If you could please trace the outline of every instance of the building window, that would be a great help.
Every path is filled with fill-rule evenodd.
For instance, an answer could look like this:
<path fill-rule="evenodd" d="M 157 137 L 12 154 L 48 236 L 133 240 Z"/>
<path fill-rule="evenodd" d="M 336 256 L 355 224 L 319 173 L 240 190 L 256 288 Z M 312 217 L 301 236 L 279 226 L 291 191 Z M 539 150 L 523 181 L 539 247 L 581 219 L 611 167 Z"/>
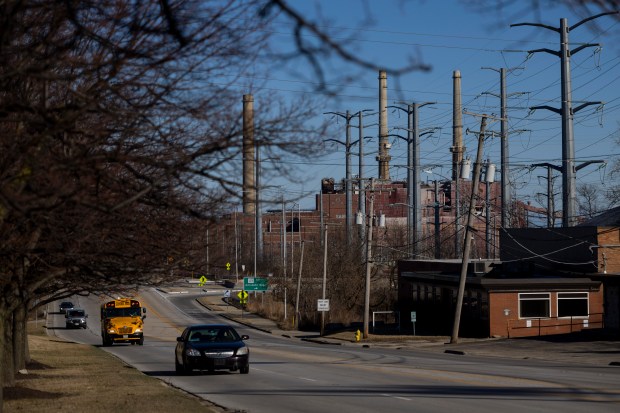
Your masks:
<path fill-rule="evenodd" d="M 519 318 L 546 318 L 550 317 L 550 293 L 519 293 Z"/>
<path fill-rule="evenodd" d="M 588 292 L 567 292 L 565 293 L 558 293 L 558 317 L 587 317 L 589 310 Z"/>

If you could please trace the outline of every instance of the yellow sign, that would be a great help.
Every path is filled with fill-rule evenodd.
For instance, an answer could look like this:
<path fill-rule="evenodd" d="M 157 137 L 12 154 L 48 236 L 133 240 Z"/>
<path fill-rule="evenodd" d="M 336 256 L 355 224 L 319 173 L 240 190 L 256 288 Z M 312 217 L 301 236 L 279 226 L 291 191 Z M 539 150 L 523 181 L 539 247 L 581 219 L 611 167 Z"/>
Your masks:
<path fill-rule="evenodd" d="M 206 277 L 204 275 L 200 277 L 199 282 L 199 286 L 204 286 L 204 284 L 208 281 Z"/>
<path fill-rule="evenodd" d="M 247 302 L 248 295 L 247 291 L 243 290 L 238 292 L 237 297 L 239 298 L 239 302 L 242 304 L 248 303 Z"/>
<path fill-rule="evenodd" d="M 229 270 L 231 269 L 231 265 L 228 261 L 226 264 L 226 270 L 230 271 Z"/>

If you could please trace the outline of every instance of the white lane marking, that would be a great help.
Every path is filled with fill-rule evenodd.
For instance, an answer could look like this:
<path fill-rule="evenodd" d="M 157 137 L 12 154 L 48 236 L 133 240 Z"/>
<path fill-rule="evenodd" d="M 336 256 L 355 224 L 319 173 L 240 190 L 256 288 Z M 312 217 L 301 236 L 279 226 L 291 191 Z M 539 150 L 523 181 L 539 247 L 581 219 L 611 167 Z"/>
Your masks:
<path fill-rule="evenodd" d="M 302 377 L 298 377 L 298 379 L 308 381 L 315 382 L 318 380 L 309 378 Z"/>
<path fill-rule="evenodd" d="M 253 371 L 254 370 L 265 372 L 271 374 L 278 375 L 286 377 L 293 377 L 298 379 L 313 382 L 319 381 L 316 379 L 308 378 L 306 377 L 292 376 L 286 373 L 282 373 L 274 371 L 257 368 L 253 367 Z"/>
<path fill-rule="evenodd" d="M 392 398 L 401 400 L 406 401 L 410 401 L 413 399 L 400 396 L 393 396 L 389 394 L 381 394 L 382 396 Z"/>

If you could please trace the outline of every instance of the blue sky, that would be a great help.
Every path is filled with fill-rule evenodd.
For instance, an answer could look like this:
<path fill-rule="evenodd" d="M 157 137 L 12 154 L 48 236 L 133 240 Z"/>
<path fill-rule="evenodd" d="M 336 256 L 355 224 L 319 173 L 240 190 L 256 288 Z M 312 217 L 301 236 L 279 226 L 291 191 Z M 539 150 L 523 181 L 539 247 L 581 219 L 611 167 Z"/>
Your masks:
<path fill-rule="evenodd" d="M 511 182 L 518 198 L 543 207 L 537 193 L 546 191 L 546 181 L 538 177 L 547 174 L 542 167 L 531 171 L 530 164 L 545 162 L 559 165 L 561 160 L 561 117 L 548 110 L 529 111 L 529 107 L 544 105 L 560 108 L 560 58 L 547 53 L 536 53 L 528 56 L 527 50 L 546 48 L 559 51 L 559 34 L 548 29 L 528 27 L 508 27 L 512 23 L 530 22 L 559 27 L 561 18 L 567 18 L 569 26 L 583 19 L 570 10 L 557 7 L 524 14 L 518 9 L 481 13 L 460 1 L 391 1 L 319 0 L 315 1 L 290 1 L 293 6 L 313 21 L 320 14 L 329 21 L 325 27 L 337 33 L 347 48 L 363 59 L 388 68 L 404 67 L 412 56 L 433 67 L 429 72 L 414 72 L 397 79 L 388 77 L 388 102 L 437 102 L 420 110 L 420 128 L 441 128 L 436 132 L 422 138 L 421 165 L 438 165 L 432 174 L 421 173 L 421 180 L 434 180 L 451 174 L 452 114 L 452 74 L 455 69 L 462 73 L 462 105 L 469 112 L 499 115 L 499 85 L 499 73 L 482 67 L 512 69 L 507 76 L 510 160 Z M 604 16 L 570 31 L 571 50 L 584 43 L 602 43 L 603 49 L 587 48 L 571 57 L 573 107 L 588 101 L 604 101 L 606 106 L 592 105 L 576 113 L 574 122 L 576 164 L 589 160 L 602 160 L 611 163 L 604 169 L 592 164 L 577 172 L 577 185 L 587 183 L 603 190 L 612 183 L 607 175 L 620 152 L 617 142 L 620 113 L 620 48 L 615 44 L 620 34 L 620 25 L 614 16 Z M 322 114 L 329 111 L 340 112 L 378 108 L 378 73 L 333 58 L 326 61 L 328 84 L 331 80 L 338 90 L 334 97 L 324 98 L 323 106 L 316 116 L 317 122 L 329 120 L 334 134 L 344 141 L 344 122 Z M 317 192 L 322 177 L 343 178 L 345 174 L 343 145 L 326 145 L 324 154 L 312 162 L 299 162 L 295 167 L 303 182 L 284 184 L 289 193 Z M 274 67 L 263 86 L 266 93 L 276 90 L 285 95 L 313 94 L 316 84 L 303 61 L 283 68 Z M 406 142 L 394 137 L 390 175 L 393 180 L 406 178 L 406 169 L 395 166 L 406 164 Z M 484 157 L 499 165 L 496 178 L 499 179 L 500 143 L 498 138 L 485 141 Z M 390 111 L 388 128 L 406 127 L 406 115 Z M 476 135 L 464 135 L 467 157 L 476 158 Z M 367 176 L 377 176 L 375 154 L 369 153 L 365 160 Z M 464 129 L 479 130 L 480 118 L 463 114 Z M 274 38 L 275 47 L 290 48 L 290 36 L 283 34 Z M 561 178 L 556 180 L 556 205 L 561 205 Z M 378 138 L 365 144 L 365 152 L 377 151 Z M 284 22 L 275 26 L 277 32 L 287 33 L 291 26 Z M 365 129 L 365 135 L 378 136 L 377 126 Z M 301 201 L 302 207 L 314 207 L 313 197 Z M 349 84 L 342 83 L 340 77 L 350 73 L 353 79 Z M 253 92 L 258 103 L 264 90 L 256 88 Z M 487 128 L 499 132 L 499 123 L 492 123 Z M 353 157 L 353 174 L 357 174 L 357 158 Z M 595 25 L 605 33 L 601 36 L 593 30 Z M 357 129 L 352 129 L 352 136 L 357 137 Z M 377 121 L 375 117 L 366 120 L 373 123 Z"/>

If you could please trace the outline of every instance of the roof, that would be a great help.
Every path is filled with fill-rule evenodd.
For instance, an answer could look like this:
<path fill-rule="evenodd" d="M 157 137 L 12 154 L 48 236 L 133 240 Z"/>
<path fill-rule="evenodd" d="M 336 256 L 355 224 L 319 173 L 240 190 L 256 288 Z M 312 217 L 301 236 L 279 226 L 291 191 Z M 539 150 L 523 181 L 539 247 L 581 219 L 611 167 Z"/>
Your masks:
<path fill-rule="evenodd" d="M 620 226 L 620 206 L 605 211 L 590 219 L 578 225 L 579 226 Z"/>

